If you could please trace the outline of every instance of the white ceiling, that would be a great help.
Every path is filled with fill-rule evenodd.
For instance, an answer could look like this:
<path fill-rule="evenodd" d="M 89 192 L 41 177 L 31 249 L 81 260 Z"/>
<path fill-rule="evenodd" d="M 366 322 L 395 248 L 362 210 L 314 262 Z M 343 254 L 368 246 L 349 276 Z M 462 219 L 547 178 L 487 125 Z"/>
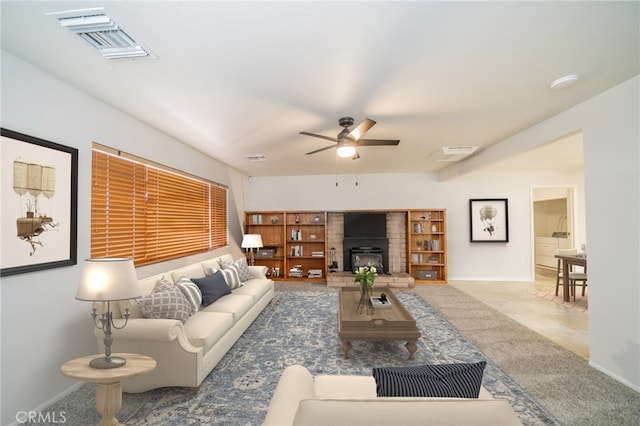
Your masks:
<path fill-rule="evenodd" d="M 444 145 L 475 145 L 486 148 L 640 73 L 639 2 L 327 2 L 101 1 L 1 1 L 2 49 L 11 53 L 149 125 L 251 176 L 389 172 L 432 172 L 449 165 L 429 160 L 431 154 Z M 108 60 L 45 13 L 105 6 L 124 30 L 155 53 L 157 59 Z M 357 123 L 366 117 L 378 121 L 364 138 L 401 139 L 398 147 L 361 147 L 359 160 L 336 159 L 333 149 L 310 156 L 304 154 L 332 143 L 299 134 L 301 130 L 335 137 L 341 129 L 336 121 L 343 116 L 352 116 Z M 574 72 L 580 76 L 579 84 L 557 91 L 549 90 L 550 81 Z M 567 157 L 548 150 L 559 145 L 555 142 L 542 151 L 542 163 L 549 168 L 549 159 Z M 505 168 L 524 162 L 529 167 L 541 167 L 530 159 L 505 161 Z M 581 152 L 568 151 L 573 168 L 581 161 Z M 246 155 L 263 154 L 268 161 L 249 162 Z M 98 141 L 125 150 L 116 141 Z M 552 167 L 565 167 L 559 160 Z"/>

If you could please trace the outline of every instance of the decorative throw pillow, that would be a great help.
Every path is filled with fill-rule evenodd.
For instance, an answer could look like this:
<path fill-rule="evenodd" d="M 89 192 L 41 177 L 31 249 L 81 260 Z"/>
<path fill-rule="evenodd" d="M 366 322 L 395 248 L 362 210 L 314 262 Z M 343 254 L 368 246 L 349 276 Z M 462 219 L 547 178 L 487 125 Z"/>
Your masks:
<path fill-rule="evenodd" d="M 226 283 L 230 289 L 234 289 L 242 286 L 243 284 L 238 276 L 238 272 L 235 266 L 231 265 L 224 269 L 218 270 L 214 268 L 209 267 L 205 268 L 205 275 L 210 276 L 217 272 L 222 273 Z"/>
<path fill-rule="evenodd" d="M 184 323 L 195 311 L 192 305 L 185 297 L 179 288 L 162 277 L 155 286 L 151 294 L 135 300 L 141 306 L 142 313 L 145 318 L 165 319 L 177 319 Z"/>
<path fill-rule="evenodd" d="M 464 398 L 478 398 L 482 381 L 483 372 L 487 361 L 480 362 L 467 364 L 463 363 L 453 364 L 428 365 L 408 367 L 373 368 L 373 373 L 376 383 L 377 397 L 441 397 Z"/>
<path fill-rule="evenodd" d="M 245 257 L 243 257 L 234 261 L 230 261 L 226 259 L 220 259 L 219 263 L 224 270 L 231 268 L 236 268 L 238 276 L 241 283 L 244 283 L 254 278 L 250 271 Z"/>
<path fill-rule="evenodd" d="M 202 303 L 202 295 L 200 290 L 198 286 L 192 281 L 188 278 L 184 277 L 181 277 L 177 284 L 176 284 L 181 291 L 194 308 L 194 313 L 198 311 Z"/>
<path fill-rule="evenodd" d="M 231 293 L 230 289 L 225 280 L 222 271 L 217 271 L 210 276 L 192 280 L 199 288 L 201 290 L 203 302 L 203 306 L 208 306 L 220 298 Z"/>

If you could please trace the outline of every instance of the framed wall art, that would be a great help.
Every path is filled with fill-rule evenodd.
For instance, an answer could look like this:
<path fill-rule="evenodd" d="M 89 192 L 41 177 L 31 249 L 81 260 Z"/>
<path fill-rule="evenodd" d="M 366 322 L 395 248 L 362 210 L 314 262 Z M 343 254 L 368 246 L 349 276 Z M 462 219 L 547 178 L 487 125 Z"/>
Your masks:
<path fill-rule="evenodd" d="M 508 199 L 503 198 L 501 199 L 469 199 L 469 205 L 470 227 L 470 242 L 509 242 L 508 223 Z"/>
<path fill-rule="evenodd" d="M 0 217 L 1 250 L 0 263 L 0 276 L 5 276 L 77 264 L 77 201 L 78 179 L 78 149 L 70 147 L 6 129 L 1 128 L 0 166 L 1 182 L 0 194 L 2 198 Z"/>

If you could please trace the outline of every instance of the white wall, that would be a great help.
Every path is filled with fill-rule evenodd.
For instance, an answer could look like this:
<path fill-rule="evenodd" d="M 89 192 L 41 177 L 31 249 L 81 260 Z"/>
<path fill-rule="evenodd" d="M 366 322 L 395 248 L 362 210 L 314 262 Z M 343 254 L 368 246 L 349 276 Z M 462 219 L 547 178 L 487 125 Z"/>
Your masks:
<path fill-rule="evenodd" d="M 16 421 L 16 412 L 33 410 L 46 406 L 56 397 L 76 384 L 73 380 L 63 377 L 59 370 L 60 366 L 70 359 L 97 352 L 97 343 L 93 335 L 89 303 L 76 301 L 74 297 L 83 261 L 90 254 L 90 185 L 91 145 L 94 141 L 231 186 L 242 181 L 242 177 L 239 173 L 94 99 L 2 51 L 2 127 L 79 149 L 78 234 L 78 265 L 4 277 L 0 286 L 1 316 L 1 424 L 5 425 Z M 244 209 L 241 189 L 236 192 L 232 186 L 229 192 L 230 251 L 240 253 L 239 244 L 242 233 L 240 218 Z M 208 255 L 201 255 L 137 269 L 138 277 L 144 277 L 190 263 Z"/>
<path fill-rule="evenodd" d="M 531 235 L 531 184 L 575 185 L 581 188 L 581 176 L 556 173 L 508 173 L 485 172 L 441 182 L 435 174 L 399 174 L 359 175 L 357 187 L 354 176 L 339 176 L 339 186 L 335 187 L 335 176 L 253 177 L 252 182 L 247 185 L 249 210 L 285 210 L 308 209 L 335 210 L 447 208 L 448 256 L 448 272 L 450 280 L 495 280 L 524 281 L 533 279 L 533 241 Z M 509 243 L 469 243 L 469 202 L 470 198 L 507 198 L 509 205 Z"/>

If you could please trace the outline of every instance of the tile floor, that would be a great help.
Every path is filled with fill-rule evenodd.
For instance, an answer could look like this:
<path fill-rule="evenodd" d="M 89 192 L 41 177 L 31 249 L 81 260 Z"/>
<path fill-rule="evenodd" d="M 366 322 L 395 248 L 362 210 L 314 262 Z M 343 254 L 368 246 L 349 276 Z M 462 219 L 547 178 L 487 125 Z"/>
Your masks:
<path fill-rule="evenodd" d="M 588 313 L 564 305 L 555 301 L 536 296 L 535 292 L 546 291 L 555 292 L 555 278 L 547 272 L 541 270 L 536 273 L 536 282 L 498 282 L 476 281 L 449 281 L 450 285 L 466 293 L 553 341 L 557 344 L 587 359 L 589 359 Z M 580 289 L 577 298 L 580 299 Z"/>

